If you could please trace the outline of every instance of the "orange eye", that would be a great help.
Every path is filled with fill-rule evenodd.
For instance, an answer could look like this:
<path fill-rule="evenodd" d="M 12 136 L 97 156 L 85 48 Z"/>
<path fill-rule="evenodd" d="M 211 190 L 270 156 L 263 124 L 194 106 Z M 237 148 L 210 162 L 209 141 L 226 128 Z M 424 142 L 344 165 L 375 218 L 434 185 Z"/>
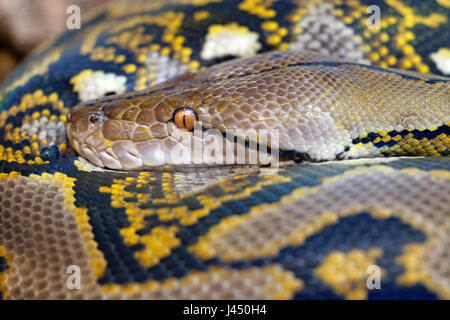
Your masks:
<path fill-rule="evenodd" d="M 195 111 L 189 108 L 182 108 L 177 110 L 176 110 L 173 118 L 175 123 L 178 128 L 185 129 L 191 132 L 194 128 L 194 124 L 197 119 L 198 119 L 196 114 Z"/>

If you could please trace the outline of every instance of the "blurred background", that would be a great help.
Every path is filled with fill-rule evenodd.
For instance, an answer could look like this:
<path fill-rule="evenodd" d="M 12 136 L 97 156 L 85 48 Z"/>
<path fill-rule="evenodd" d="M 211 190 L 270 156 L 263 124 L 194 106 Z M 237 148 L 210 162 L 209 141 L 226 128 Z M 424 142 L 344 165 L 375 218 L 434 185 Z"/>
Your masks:
<path fill-rule="evenodd" d="M 66 29 L 66 20 L 69 15 L 66 12 L 68 5 L 76 5 L 80 6 L 81 12 L 81 16 L 90 9 L 109 0 L 0 0 L 0 84 L 13 71 L 17 64 L 39 44 L 54 37 Z"/>

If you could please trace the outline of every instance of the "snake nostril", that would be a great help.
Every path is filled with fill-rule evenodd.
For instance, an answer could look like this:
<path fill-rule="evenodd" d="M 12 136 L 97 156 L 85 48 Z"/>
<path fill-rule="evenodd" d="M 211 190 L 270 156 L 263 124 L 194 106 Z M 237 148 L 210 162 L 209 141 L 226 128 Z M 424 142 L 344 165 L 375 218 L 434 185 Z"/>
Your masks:
<path fill-rule="evenodd" d="M 93 115 L 89 117 L 89 121 L 94 124 L 98 122 L 98 120 L 99 120 L 97 116 Z"/>

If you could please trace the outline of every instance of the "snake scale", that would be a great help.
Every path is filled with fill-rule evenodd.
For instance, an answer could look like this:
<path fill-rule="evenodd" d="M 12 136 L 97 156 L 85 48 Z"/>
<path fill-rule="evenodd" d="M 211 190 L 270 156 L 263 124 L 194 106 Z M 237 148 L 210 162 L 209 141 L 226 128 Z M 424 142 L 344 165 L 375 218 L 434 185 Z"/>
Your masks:
<path fill-rule="evenodd" d="M 178 0 L 174 1 L 114 1 L 83 16 L 82 29 L 68 31 L 30 55 L 0 89 L 0 298 L 10 299 L 450 299 L 449 164 L 450 86 L 449 71 L 449 1 L 376 0 Z M 197 162 L 190 148 L 195 141 L 206 149 L 219 140 L 221 148 Z M 228 146 L 234 156 L 240 146 L 246 163 L 217 164 L 217 156 L 224 156 Z M 378 11 L 381 15 L 378 27 L 368 27 L 368 17 Z M 264 146 L 262 131 L 276 130 Z M 268 155 L 278 155 L 280 167 L 267 160 Z M 170 157 L 177 148 L 185 153 L 176 161 Z M 249 164 L 251 150 L 256 152 L 257 164 Z M 256 131 L 242 138 L 240 129 Z"/>

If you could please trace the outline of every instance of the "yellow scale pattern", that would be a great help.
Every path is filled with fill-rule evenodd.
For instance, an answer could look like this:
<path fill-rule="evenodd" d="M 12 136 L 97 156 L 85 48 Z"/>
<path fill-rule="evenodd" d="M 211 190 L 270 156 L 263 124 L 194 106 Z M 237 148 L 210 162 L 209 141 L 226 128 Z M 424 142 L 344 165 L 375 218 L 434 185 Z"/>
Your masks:
<path fill-rule="evenodd" d="M 48 142 L 45 138 L 40 140 L 37 134 L 29 135 L 27 131 L 23 131 L 18 127 L 14 127 L 10 124 L 6 124 L 6 120 L 11 116 L 15 116 L 20 112 L 31 110 L 37 106 L 50 104 L 54 110 L 61 112 L 61 116 L 52 115 L 50 109 L 45 109 L 41 112 L 37 111 L 30 116 L 23 117 L 22 121 L 22 125 L 31 123 L 32 121 L 46 118 L 51 122 L 55 123 L 59 121 L 63 122 L 67 122 L 67 114 L 69 109 L 64 107 L 63 102 L 58 99 L 58 93 L 53 93 L 48 96 L 44 95 L 42 90 L 38 90 L 31 94 L 25 94 L 22 99 L 19 105 L 12 106 L 9 110 L 2 111 L 0 114 L 0 128 L 4 128 L 5 132 L 4 141 L 11 141 L 15 143 L 20 143 L 25 139 L 30 142 L 30 147 L 26 146 L 21 150 L 14 150 L 10 147 L 6 148 L 0 144 L 0 160 L 6 160 L 10 162 L 26 163 L 31 164 L 41 164 L 45 163 L 40 157 L 40 150 L 48 146 Z M 59 151 L 65 155 L 67 148 L 67 144 L 64 142 L 59 145 Z M 34 160 L 25 161 L 24 156 L 26 153 L 35 156 Z"/>
<path fill-rule="evenodd" d="M 0 248 L 0 256 L 5 256 L 8 264 L 7 272 L 0 274 L 2 298 L 29 299 L 37 298 L 46 299 L 78 299 L 83 298 L 96 299 L 100 298 L 107 299 L 133 298 L 138 299 L 203 299 L 207 298 L 228 299 L 252 298 L 257 299 L 288 299 L 302 286 L 302 282 L 275 264 L 260 268 L 249 268 L 238 272 L 215 266 L 208 272 L 195 272 L 181 279 L 169 279 L 163 282 L 151 281 L 140 284 L 133 283 L 121 286 L 113 284 L 101 286 L 95 281 L 104 273 L 106 262 L 97 247 L 85 208 L 74 207 L 73 179 L 61 174 L 51 175 L 47 173 L 25 177 L 14 171 L 9 174 L 0 173 L 0 203 L 4 210 L 0 230 L 6 241 Z M 76 265 L 81 268 L 82 290 L 67 290 L 65 266 Z M 167 244 L 167 238 L 164 232 L 156 228 L 152 230 L 156 236 L 150 240 L 154 248 L 160 240 Z M 233 289 L 246 278 L 246 286 L 240 293 Z M 19 212 L 19 216 L 12 213 Z"/>
<path fill-rule="evenodd" d="M 201 218 L 208 215 L 210 211 L 220 207 L 223 203 L 250 197 L 252 193 L 259 191 L 262 187 L 290 181 L 289 177 L 274 174 L 261 176 L 263 179 L 254 185 L 247 185 L 246 175 L 236 175 L 232 181 L 223 178 L 219 183 L 225 191 L 230 192 L 226 196 L 214 198 L 207 195 L 207 189 L 199 193 L 195 193 L 195 197 L 205 207 L 191 211 L 185 206 L 177 206 L 169 208 L 147 209 L 141 209 L 139 205 L 156 204 L 177 204 L 180 199 L 193 196 L 189 193 L 179 194 L 173 183 L 178 177 L 172 177 L 170 172 L 164 172 L 160 183 L 165 194 L 164 198 L 151 199 L 147 188 L 153 188 L 147 185 L 158 180 L 149 172 L 141 172 L 138 178 L 129 177 L 124 180 L 118 180 L 110 187 L 100 187 L 99 191 L 103 193 L 110 193 L 111 206 L 115 208 L 124 208 L 131 226 L 121 229 L 120 233 L 124 238 L 124 242 L 129 245 L 144 244 L 146 249 L 135 253 L 136 258 L 147 268 L 156 265 L 160 259 L 169 255 L 171 250 L 179 245 L 180 241 L 176 238 L 176 234 L 179 230 L 174 226 L 168 228 L 160 227 L 154 227 L 149 235 L 140 236 L 135 232 L 148 226 L 144 222 L 144 218 L 149 215 L 157 214 L 161 221 L 168 221 L 177 220 L 183 225 L 193 225 Z M 138 193 L 124 190 L 129 186 L 135 186 L 143 191 Z M 136 197 L 139 201 L 135 202 L 126 201 L 126 198 Z M 238 188 L 243 188 L 243 192 L 237 192 Z"/>
<path fill-rule="evenodd" d="M 376 265 L 376 260 L 381 257 L 383 251 L 379 248 L 374 248 L 366 251 L 355 249 L 347 253 L 336 251 L 329 254 L 315 271 L 316 276 L 322 278 L 324 282 L 333 288 L 337 294 L 345 296 L 346 299 L 353 300 L 358 300 L 367 299 L 368 295 L 368 291 L 366 281 L 368 276 L 367 271 L 370 266 Z M 381 277 L 383 272 L 379 272 Z"/>

